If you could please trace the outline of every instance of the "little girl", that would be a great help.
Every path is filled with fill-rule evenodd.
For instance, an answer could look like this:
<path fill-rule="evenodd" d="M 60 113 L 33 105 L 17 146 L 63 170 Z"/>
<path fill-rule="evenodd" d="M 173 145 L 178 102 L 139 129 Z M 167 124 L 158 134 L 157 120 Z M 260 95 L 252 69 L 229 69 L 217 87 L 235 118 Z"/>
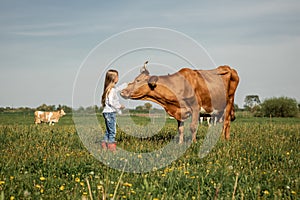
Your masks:
<path fill-rule="evenodd" d="M 120 113 L 122 108 L 124 110 L 124 106 L 119 103 L 119 99 L 117 95 L 117 92 L 128 86 L 127 85 L 126 82 L 119 87 L 117 89 L 115 86 L 118 81 L 118 71 L 111 69 L 107 71 L 104 84 L 104 88 L 101 101 L 103 108 L 104 106 L 103 112 L 103 116 L 105 120 L 106 130 L 105 135 L 101 144 L 101 145 L 104 150 L 108 149 L 112 151 L 116 151 L 116 143 L 115 139 L 116 133 L 116 112 Z"/>

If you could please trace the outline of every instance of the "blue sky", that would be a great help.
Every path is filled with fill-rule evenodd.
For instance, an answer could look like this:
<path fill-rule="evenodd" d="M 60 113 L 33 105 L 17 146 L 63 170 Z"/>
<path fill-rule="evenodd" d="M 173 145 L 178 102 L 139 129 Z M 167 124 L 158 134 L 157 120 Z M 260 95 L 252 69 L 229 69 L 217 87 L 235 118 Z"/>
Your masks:
<path fill-rule="evenodd" d="M 236 95 L 236 102 L 242 108 L 244 97 L 249 94 L 258 94 L 262 101 L 266 98 L 277 96 L 286 96 L 295 98 L 300 102 L 298 60 L 300 49 L 300 2 L 296 0 L 278 1 L 262 1 L 258 0 L 248 1 L 179 1 L 175 0 L 155 1 L 30 1 L 6 1 L 0 0 L 0 107 L 9 106 L 18 107 L 22 106 L 37 107 L 43 103 L 72 105 L 72 99 L 73 85 L 78 71 L 84 60 L 94 47 L 111 36 L 130 29 L 146 27 L 160 27 L 174 30 L 187 35 L 202 45 L 213 59 L 216 66 L 226 64 L 231 66 L 238 70 L 241 80 Z M 215 66 L 202 66 L 198 68 L 212 68 Z M 101 83 L 96 87 L 102 88 Z M 165 69 L 161 72 L 169 73 Z"/>

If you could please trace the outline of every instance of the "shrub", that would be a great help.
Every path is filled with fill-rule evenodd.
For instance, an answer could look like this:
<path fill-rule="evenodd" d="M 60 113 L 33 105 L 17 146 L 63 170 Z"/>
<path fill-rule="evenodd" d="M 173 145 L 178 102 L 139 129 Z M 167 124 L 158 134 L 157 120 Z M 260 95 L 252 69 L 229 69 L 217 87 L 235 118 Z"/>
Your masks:
<path fill-rule="evenodd" d="M 295 99 L 286 97 L 282 97 L 276 98 L 278 97 L 272 97 L 274 98 L 266 99 L 261 105 L 261 109 L 264 116 L 281 117 L 296 117 L 298 113 L 298 109 L 297 102 Z"/>

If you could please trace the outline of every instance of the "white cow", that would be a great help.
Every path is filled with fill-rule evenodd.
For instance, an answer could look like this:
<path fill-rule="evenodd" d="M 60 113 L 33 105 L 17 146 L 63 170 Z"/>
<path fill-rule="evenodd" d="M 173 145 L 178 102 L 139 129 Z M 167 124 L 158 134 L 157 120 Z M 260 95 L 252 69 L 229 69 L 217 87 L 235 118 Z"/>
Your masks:
<path fill-rule="evenodd" d="M 39 124 L 43 122 L 48 123 L 50 124 L 48 125 L 54 125 L 54 123 L 58 122 L 60 118 L 61 117 L 65 115 L 67 115 L 66 114 L 62 108 L 61 110 L 57 111 L 49 112 L 39 111 L 35 111 L 34 114 L 34 118 L 35 116 L 34 122 L 35 124 Z"/>

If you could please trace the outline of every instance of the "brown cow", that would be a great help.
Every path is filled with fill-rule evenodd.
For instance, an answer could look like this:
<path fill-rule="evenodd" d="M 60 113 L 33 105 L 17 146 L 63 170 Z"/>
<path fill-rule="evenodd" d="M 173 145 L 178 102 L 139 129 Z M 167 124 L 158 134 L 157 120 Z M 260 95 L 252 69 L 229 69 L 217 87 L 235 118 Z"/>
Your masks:
<path fill-rule="evenodd" d="M 34 123 L 36 124 L 43 123 L 41 122 L 49 123 L 49 125 L 54 125 L 54 123 L 58 122 L 60 118 L 66 114 L 62 108 L 61 110 L 57 111 L 49 112 L 39 111 L 35 111 L 34 114 L 35 120 L 34 118 Z"/>
<path fill-rule="evenodd" d="M 147 61 L 141 71 L 140 75 L 136 77 L 134 81 L 128 84 L 128 87 L 121 91 L 121 96 L 126 99 L 127 98 L 138 100 L 148 100 L 156 103 L 162 106 L 170 116 L 174 117 L 178 121 L 179 143 L 183 143 L 183 122 L 190 116 L 193 118 L 190 126 L 193 141 L 196 142 L 196 128 L 198 125 L 199 113 L 212 115 L 224 122 L 222 132 L 226 139 L 230 139 L 230 121 L 235 119 L 234 112 L 234 95 L 239 82 L 239 77 L 236 71 L 228 66 L 221 66 L 212 70 L 195 70 L 184 68 L 173 74 L 164 76 L 151 76 L 146 67 Z"/>

